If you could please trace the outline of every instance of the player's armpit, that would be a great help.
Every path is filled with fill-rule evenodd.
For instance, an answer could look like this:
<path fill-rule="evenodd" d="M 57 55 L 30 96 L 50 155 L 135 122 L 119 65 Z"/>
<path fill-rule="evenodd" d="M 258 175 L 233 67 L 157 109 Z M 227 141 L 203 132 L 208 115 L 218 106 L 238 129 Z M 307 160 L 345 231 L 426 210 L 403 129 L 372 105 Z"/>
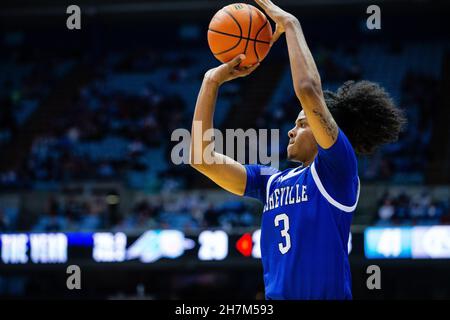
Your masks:
<path fill-rule="evenodd" d="M 212 156 L 212 160 L 210 164 L 205 163 L 193 165 L 190 165 L 206 176 L 222 188 L 232 193 L 240 196 L 244 195 L 247 180 L 247 176 L 245 168 L 242 164 L 225 155 L 214 152 Z"/>

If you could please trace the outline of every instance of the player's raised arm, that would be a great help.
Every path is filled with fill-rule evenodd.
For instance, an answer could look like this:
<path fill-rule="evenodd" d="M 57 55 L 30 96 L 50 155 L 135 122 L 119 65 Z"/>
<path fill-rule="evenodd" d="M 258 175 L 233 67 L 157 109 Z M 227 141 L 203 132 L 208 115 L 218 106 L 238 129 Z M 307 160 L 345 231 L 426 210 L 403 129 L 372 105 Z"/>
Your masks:
<path fill-rule="evenodd" d="M 327 149 L 333 145 L 337 138 L 338 132 L 338 127 L 326 105 L 322 90 L 320 76 L 313 58 L 307 44 L 300 24 L 297 18 L 278 7 L 271 0 L 255 0 L 264 10 L 277 24 L 276 30 L 274 38 L 278 38 L 285 31 L 288 49 L 294 89 L 297 96 L 300 101 L 312 131 L 317 142 L 322 148 Z"/>
<path fill-rule="evenodd" d="M 213 128 L 213 117 L 219 88 L 223 83 L 239 77 L 244 77 L 254 71 L 258 64 L 246 69 L 238 68 L 239 64 L 246 56 L 240 55 L 231 61 L 211 70 L 206 73 L 198 96 L 194 114 L 191 135 L 190 162 L 191 166 L 209 178 L 224 189 L 238 195 L 243 195 L 246 187 L 246 171 L 243 165 L 225 155 L 215 152 L 214 148 L 211 148 L 211 141 L 203 139 L 204 135 L 206 131 Z"/>

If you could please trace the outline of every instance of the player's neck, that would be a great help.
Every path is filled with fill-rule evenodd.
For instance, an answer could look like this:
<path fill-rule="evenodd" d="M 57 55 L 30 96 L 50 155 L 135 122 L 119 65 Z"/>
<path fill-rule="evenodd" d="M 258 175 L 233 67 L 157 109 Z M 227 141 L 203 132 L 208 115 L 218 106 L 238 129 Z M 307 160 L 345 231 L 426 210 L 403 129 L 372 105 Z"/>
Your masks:
<path fill-rule="evenodd" d="M 312 163 L 314 160 L 314 159 L 310 160 L 309 160 L 302 163 L 301 167 L 309 167 Z"/>

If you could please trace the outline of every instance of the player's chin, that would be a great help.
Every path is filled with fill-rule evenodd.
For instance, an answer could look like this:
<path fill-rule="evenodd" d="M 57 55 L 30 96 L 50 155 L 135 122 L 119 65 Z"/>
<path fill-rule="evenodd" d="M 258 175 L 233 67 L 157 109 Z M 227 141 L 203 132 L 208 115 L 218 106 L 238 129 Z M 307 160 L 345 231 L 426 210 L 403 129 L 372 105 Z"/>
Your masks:
<path fill-rule="evenodd" d="M 299 160 L 301 152 L 298 148 L 295 143 L 293 144 L 289 144 L 287 147 L 287 159 L 288 161 L 297 162 L 302 162 Z"/>
<path fill-rule="evenodd" d="M 287 147 L 287 158 L 288 160 L 292 160 L 294 158 L 293 151 L 293 144 L 289 144 Z"/>

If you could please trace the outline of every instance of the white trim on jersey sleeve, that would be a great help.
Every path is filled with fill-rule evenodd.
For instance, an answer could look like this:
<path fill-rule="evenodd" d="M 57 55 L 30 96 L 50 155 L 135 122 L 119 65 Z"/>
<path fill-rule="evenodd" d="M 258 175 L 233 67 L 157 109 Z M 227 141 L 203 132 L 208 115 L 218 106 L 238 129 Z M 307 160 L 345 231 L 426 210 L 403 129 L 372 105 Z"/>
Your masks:
<path fill-rule="evenodd" d="M 271 184 L 275 177 L 279 176 L 282 173 L 280 172 L 273 174 L 268 180 L 266 187 L 266 203 L 268 202 L 270 189 Z"/>
<path fill-rule="evenodd" d="M 300 170 L 295 172 L 296 169 L 299 169 L 297 168 L 295 168 L 291 170 L 285 175 L 280 178 L 280 182 L 284 181 L 295 176 L 299 175 L 308 168 L 306 167 L 305 167 Z"/>
<path fill-rule="evenodd" d="M 313 162 L 311 166 L 311 171 L 313 179 L 315 182 L 320 192 L 326 199 L 329 203 L 341 210 L 347 212 L 353 212 L 356 208 L 357 204 L 359 200 L 360 190 L 360 181 L 358 176 L 358 186 L 356 200 L 355 204 L 352 206 L 347 206 L 340 203 L 335 200 L 328 194 L 323 185 L 319 177 L 315 168 L 315 162 Z"/>

